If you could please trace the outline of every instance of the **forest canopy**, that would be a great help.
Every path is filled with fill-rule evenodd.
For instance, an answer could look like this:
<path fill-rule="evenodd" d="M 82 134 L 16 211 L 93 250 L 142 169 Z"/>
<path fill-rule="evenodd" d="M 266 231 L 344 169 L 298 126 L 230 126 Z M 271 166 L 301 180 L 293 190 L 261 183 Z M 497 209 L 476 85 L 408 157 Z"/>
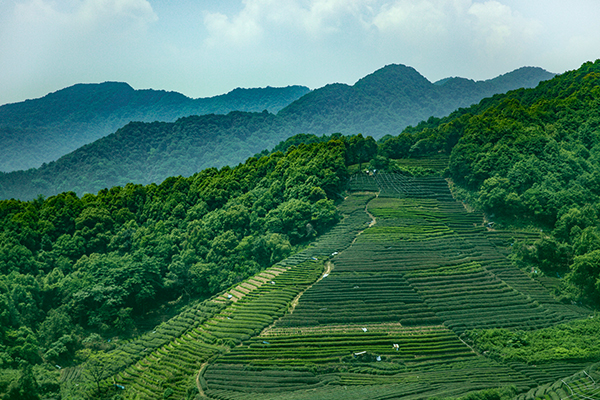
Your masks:
<path fill-rule="evenodd" d="M 172 177 L 157 185 L 125 185 L 78 197 L 72 191 L 27 202 L 14 200 L 0 201 L 0 310 L 0 368 L 18 368 L 20 360 L 34 365 L 41 362 L 69 363 L 91 334 L 132 332 L 133 324 L 169 301 L 186 301 L 208 297 L 268 267 L 302 247 L 306 242 L 327 230 L 340 219 L 333 201 L 343 192 L 348 176 L 346 162 L 356 158 L 363 142 L 375 143 L 373 139 L 358 136 L 353 138 L 338 138 L 325 142 L 288 147 L 286 153 L 278 152 L 258 158 L 252 158 L 233 168 L 207 169 L 188 178 Z"/>

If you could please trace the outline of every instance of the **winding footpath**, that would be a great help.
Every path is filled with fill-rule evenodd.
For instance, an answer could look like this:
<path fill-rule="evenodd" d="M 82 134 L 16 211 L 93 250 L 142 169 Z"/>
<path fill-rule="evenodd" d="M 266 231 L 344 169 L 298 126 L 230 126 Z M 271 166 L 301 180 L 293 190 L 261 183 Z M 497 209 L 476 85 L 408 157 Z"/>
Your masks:
<path fill-rule="evenodd" d="M 334 268 L 333 262 L 327 261 L 324 266 L 325 267 L 323 273 L 315 282 L 308 286 L 296 296 L 290 304 L 288 311 L 284 315 L 262 330 L 258 336 L 261 336 L 266 334 L 283 318 L 287 315 L 293 313 L 301 297 L 305 292 L 330 274 Z M 205 393 L 200 383 L 200 379 L 211 361 L 206 361 L 201 365 L 197 375 L 196 376 L 196 386 L 201 397 L 205 398 L 209 398 Z M 365 230 L 376 225 L 376 217 L 368 211 L 368 202 L 364 210 L 365 212 L 371 219 L 368 226 Z M 364 231 L 364 230 L 358 232 L 348 248 L 350 248 Z M 379 193 L 377 193 L 376 198 L 378 197 Z M 240 344 L 237 346 L 241 346 L 244 344 Z"/>

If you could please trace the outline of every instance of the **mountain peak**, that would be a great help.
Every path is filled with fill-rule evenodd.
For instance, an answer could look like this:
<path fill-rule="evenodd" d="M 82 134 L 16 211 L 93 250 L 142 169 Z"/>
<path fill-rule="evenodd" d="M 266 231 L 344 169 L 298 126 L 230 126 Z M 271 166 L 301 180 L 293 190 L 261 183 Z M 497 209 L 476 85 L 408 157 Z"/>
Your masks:
<path fill-rule="evenodd" d="M 431 82 L 413 68 L 402 64 L 390 64 L 368 75 L 356 82 L 354 86 L 358 88 L 376 85 L 388 85 L 392 84 L 397 85 L 404 85 L 408 84 L 419 87 L 426 87 L 431 85 Z"/>

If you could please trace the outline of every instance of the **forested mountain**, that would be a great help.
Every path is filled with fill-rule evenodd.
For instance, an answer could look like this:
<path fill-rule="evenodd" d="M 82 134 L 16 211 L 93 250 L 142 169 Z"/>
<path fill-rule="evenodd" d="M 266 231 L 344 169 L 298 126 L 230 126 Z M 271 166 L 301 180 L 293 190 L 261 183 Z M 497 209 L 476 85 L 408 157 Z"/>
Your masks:
<path fill-rule="evenodd" d="M 130 123 L 116 132 L 37 169 L 0 174 L 0 198 L 32 199 L 41 194 L 47 196 L 71 190 L 79 194 L 87 192 L 94 193 L 101 189 L 132 182 L 144 184 L 161 181 L 170 176 L 179 175 L 188 176 L 204 168 L 235 164 L 298 133 L 318 135 L 361 133 L 375 137 L 397 133 L 410 124 L 414 124 L 433 115 L 444 115 L 459 107 L 469 105 L 487 95 L 523 86 L 532 86 L 541 80 L 551 78 L 551 74 L 539 68 L 523 68 L 489 81 L 478 82 L 457 78 L 451 78 L 442 83 L 432 84 L 412 68 L 401 65 L 390 65 L 362 79 L 353 86 L 336 84 L 312 91 L 286 107 L 277 114 L 233 112 L 227 115 L 210 115 L 185 117 L 173 123 Z M 161 92 L 165 96 L 177 96 Z"/>
<path fill-rule="evenodd" d="M 516 256 L 523 265 L 529 265 L 551 275 L 566 276 L 580 289 L 575 293 L 563 293 L 567 298 L 581 296 L 597 304 L 600 300 L 600 155 L 600 61 L 585 63 L 580 69 L 567 72 L 532 89 L 521 89 L 487 99 L 472 107 L 460 110 L 442 119 L 431 119 L 388 140 L 381 147 L 382 153 L 394 158 L 446 152 L 450 155 L 448 175 L 462 189 L 469 202 L 487 212 L 491 219 L 500 218 L 505 225 L 513 224 L 538 226 L 542 233 L 533 245 L 520 248 Z"/>
<path fill-rule="evenodd" d="M 378 144 L 372 137 L 303 135 L 278 144 L 283 151 L 249 159 L 236 167 L 210 168 L 186 177 L 170 177 L 159 185 L 128 184 L 79 197 L 71 192 L 30 201 L 0 200 L 0 394 L 6 398 L 55 399 L 263 399 L 276 400 L 417 398 L 526 400 L 569 397 L 596 398 L 600 390 L 600 325 L 597 313 L 600 302 L 600 61 L 529 88 L 494 96 L 440 119 L 432 118 Z M 239 125 L 257 123 L 277 127 L 278 117 L 271 114 L 234 113 Z M 226 126 L 229 116 L 211 116 L 211 127 Z M 446 159 L 445 179 L 434 171 Z M 185 123 L 172 133 L 185 131 Z"/>
<path fill-rule="evenodd" d="M 333 84 L 311 92 L 284 108 L 279 114 L 296 127 L 296 133 L 309 133 L 319 135 L 337 132 L 368 135 L 378 139 L 387 134 L 394 134 L 401 131 L 409 125 L 413 125 L 432 116 L 440 117 L 446 115 L 460 107 L 468 106 L 494 94 L 520 88 L 533 88 L 541 81 L 551 79 L 554 75 L 540 68 L 524 67 L 490 80 L 477 82 L 462 78 L 449 78 L 433 84 L 414 69 L 403 65 L 389 65 L 363 78 L 353 85 Z"/>
<path fill-rule="evenodd" d="M 226 94 L 208 98 L 191 99 L 179 93 L 155 90 L 135 90 L 126 83 L 106 82 L 99 84 L 78 84 L 47 95 L 42 98 L 0 106 L 0 140 L 2 144 L 0 155 L 0 171 L 8 171 L 28 169 L 52 161 L 82 146 L 114 132 L 131 121 L 151 122 L 156 121 L 173 122 L 179 118 L 191 115 L 225 114 L 236 110 L 254 112 L 268 111 L 274 113 L 308 92 L 308 88 L 300 86 L 277 88 L 236 89 Z"/>
<path fill-rule="evenodd" d="M 103 348 L 93 332 L 109 335 L 131 331 L 135 321 L 159 311 L 165 312 L 167 302 L 186 304 L 191 300 L 209 296 L 266 268 L 296 251 L 340 219 L 332 199 L 339 198 L 347 180 L 346 162 L 356 162 L 363 138 L 344 139 L 290 149 L 285 155 L 279 152 L 259 159 L 252 158 L 235 168 L 207 169 L 188 178 L 170 178 L 159 185 L 126 185 L 79 198 L 70 192 L 42 200 L 27 202 L 13 200 L 0 202 L 0 377 L 0 394 L 6 389 L 7 369 L 19 367 L 20 362 L 38 364 L 42 361 L 64 365 L 87 356 L 84 352 Z M 55 387 L 42 387 L 41 391 L 54 391 Z M 364 154 L 363 162 L 374 154 Z"/>

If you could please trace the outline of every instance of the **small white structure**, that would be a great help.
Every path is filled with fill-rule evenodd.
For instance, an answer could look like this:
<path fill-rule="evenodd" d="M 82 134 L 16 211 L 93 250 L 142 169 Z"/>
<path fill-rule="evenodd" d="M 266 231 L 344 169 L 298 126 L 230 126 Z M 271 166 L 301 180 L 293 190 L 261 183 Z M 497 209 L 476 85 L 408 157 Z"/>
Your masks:
<path fill-rule="evenodd" d="M 368 330 L 368 329 L 364 327 L 362 328 L 363 332 L 367 332 Z"/>

